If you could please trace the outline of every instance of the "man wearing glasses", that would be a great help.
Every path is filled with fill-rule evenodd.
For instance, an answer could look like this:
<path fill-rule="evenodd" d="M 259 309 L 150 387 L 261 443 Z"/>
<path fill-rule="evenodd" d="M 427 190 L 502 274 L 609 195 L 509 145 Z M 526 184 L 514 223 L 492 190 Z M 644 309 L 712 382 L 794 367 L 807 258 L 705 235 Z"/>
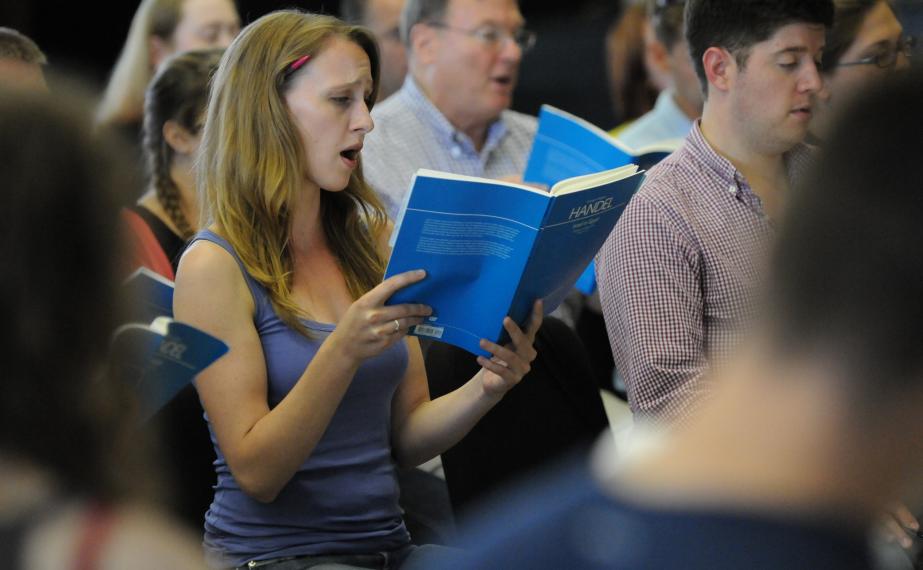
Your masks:
<path fill-rule="evenodd" d="M 363 155 L 365 178 L 382 199 L 391 218 L 396 220 L 414 172 L 420 168 L 428 168 L 460 174 L 493 178 L 517 177 L 523 172 L 536 127 L 535 118 L 509 110 L 522 56 L 534 45 L 535 35 L 526 29 L 516 0 L 408 0 L 402 13 L 401 34 L 408 51 L 408 75 L 402 88 L 372 112 L 376 127 L 365 140 Z"/>

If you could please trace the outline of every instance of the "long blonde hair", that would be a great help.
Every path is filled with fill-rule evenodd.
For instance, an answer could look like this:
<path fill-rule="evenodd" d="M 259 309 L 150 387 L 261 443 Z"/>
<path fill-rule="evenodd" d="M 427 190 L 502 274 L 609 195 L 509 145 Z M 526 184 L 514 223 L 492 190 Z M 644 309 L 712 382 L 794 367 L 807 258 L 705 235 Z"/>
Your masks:
<path fill-rule="evenodd" d="M 302 187 L 307 168 L 304 145 L 283 96 L 289 87 L 288 66 L 303 55 L 317 55 L 332 37 L 342 37 L 356 43 L 369 56 L 374 86 L 370 101 L 374 101 L 379 87 L 379 59 L 377 46 L 370 32 L 363 27 L 349 26 L 334 17 L 310 14 L 295 10 L 283 10 L 266 15 L 246 27 L 226 51 L 213 81 L 201 150 L 198 185 L 203 206 L 203 227 L 213 223 L 238 254 L 249 274 L 268 290 L 273 306 L 283 321 L 307 337 L 309 333 L 298 318 L 308 316 L 292 300 L 293 261 L 290 248 L 291 208 Z M 376 244 L 388 222 L 381 203 L 362 178 L 361 161 L 343 192 L 321 192 L 320 214 L 326 239 L 338 261 L 350 294 L 356 299 L 381 281 L 385 262 Z"/>
<path fill-rule="evenodd" d="M 106 125 L 139 121 L 142 116 L 145 90 L 154 73 L 151 64 L 149 40 L 153 35 L 169 42 L 180 20 L 183 0 L 142 0 L 134 16 L 124 45 L 107 84 L 96 118 L 97 124 Z"/>

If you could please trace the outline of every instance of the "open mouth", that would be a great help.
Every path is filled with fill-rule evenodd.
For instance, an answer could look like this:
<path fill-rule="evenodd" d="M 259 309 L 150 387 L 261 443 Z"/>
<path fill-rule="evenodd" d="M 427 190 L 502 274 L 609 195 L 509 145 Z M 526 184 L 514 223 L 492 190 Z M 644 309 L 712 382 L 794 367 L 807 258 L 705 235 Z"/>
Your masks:
<path fill-rule="evenodd" d="M 348 149 L 341 152 L 340 155 L 350 161 L 356 161 L 358 157 L 359 153 L 359 149 Z"/>
<path fill-rule="evenodd" d="M 512 85 L 513 80 L 511 76 L 496 76 L 491 78 L 491 81 L 501 86 L 508 87 Z"/>

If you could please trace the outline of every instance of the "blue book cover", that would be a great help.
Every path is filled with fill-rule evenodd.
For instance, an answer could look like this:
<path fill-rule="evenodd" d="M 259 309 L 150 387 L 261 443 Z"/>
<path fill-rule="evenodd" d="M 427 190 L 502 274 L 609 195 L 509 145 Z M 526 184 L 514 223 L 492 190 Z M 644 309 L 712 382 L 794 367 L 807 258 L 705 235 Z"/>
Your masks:
<path fill-rule="evenodd" d="M 159 316 L 173 317 L 173 299 L 174 285 L 172 281 L 145 267 L 140 267 L 125 280 L 124 284 L 130 305 L 128 321 L 149 323 Z"/>
<path fill-rule="evenodd" d="M 675 150 L 682 141 L 669 141 L 639 149 L 628 148 L 607 133 L 583 119 L 549 105 L 543 105 L 540 110 L 538 128 L 523 177 L 524 182 L 544 185 L 550 188 L 562 180 L 620 167 L 629 164 L 636 164 L 641 171 L 647 170 Z M 585 294 L 591 294 L 596 287 L 593 263 L 591 259 L 576 283 L 576 288 Z"/>
<path fill-rule="evenodd" d="M 387 304 L 425 303 L 435 310 L 427 323 L 413 327 L 411 334 L 437 339 L 463 348 L 473 353 L 487 355 L 478 345 L 480 338 L 503 342 L 506 336 L 501 322 L 507 314 L 524 326 L 534 300 L 542 297 L 549 313 L 559 304 L 611 230 L 628 197 L 637 189 L 642 177 L 634 165 L 561 182 L 549 193 L 529 186 L 425 170 L 417 171 L 399 227 L 395 229 L 392 254 L 385 277 L 413 269 L 426 269 L 427 278 L 396 293 Z"/>
<path fill-rule="evenodd" d="M 192 326 L 175 321 L 168 317 L 157 317 L 150 324 L 134 323 L 124 325 L 115 331 L 110 348 L 110 360 L 112 373 L 125 382 L 135 387 L 138 392 L 141 421 L 146 421 L 169 401 L 200 372 L 228 351 L 227 345 L 220 340 Z"/>

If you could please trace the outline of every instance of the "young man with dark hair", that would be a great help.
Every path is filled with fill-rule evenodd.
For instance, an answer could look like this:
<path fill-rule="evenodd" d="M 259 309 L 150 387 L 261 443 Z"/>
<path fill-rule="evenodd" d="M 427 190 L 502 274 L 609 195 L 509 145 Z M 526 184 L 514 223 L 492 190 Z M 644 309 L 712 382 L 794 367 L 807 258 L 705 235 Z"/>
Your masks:
<path fill-rule="evenodd" d="M 762 324 L 728 365 L 717 372 L 715 394 L 690 421 L 632 457 L 616 461 L 602 449 L 591 468 L 567 472 L 523 492 L 518 501 L 491 510 L 478 534 L 465 541 L 475 552 L 453 568 L 468 568 L 721 570 L 725 569 L 862 570 L 873 568 L 868 536 L 883 507 L 902 496 L 919 496 L 923 470 L 923 350 L 923 251 L 923 191 L 923 165 L 916 146 L 923 115 L 918 96 L 923 90 L 923 75 L 908 75 L 858 99 L 836 129 L 819 163 L 793 194 L 779 234 Z"/>
<path fill-rule="evenodd" d="M 826 30 L 834 17 L 831 0 L 689 0 L 686 5 L 685 32 L 695 68 L 706 94 L 702 118 L 694 124 L 682 147 L 652 170 L 600 252 L 597 267 L 601 301 L 617 370 L 625 381 L 631 407 L 636 416 L 665 422 L 689 418 L 699 397 L 709 389 L 704 372 L 733 352 L 741 329 L 753 305 L 753 289 L 759 284 L 764 252 L 793 180 L 810 157 L 803 142 L 822 81 L 818 68 Z"/>

